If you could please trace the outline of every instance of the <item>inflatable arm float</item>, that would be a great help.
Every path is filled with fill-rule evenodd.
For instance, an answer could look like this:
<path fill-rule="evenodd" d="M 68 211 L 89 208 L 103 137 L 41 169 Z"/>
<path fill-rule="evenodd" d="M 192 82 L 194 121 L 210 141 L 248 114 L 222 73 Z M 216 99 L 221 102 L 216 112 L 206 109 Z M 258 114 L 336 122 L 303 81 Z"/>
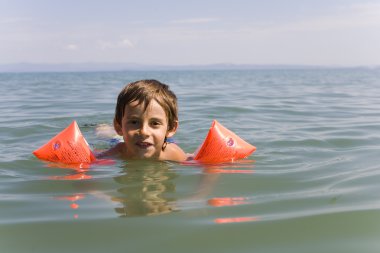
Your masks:
<path fill-rule="evenodd" d="M 234 133 L 223 126 L 218 121 L 214 120 L 210 129 L 204 141 L 194 154 L 194 160 L 204 163 L 211 163 L 232 162 L 236 160 L 245 158 L 255 151 L 257 148 L 246 142 Z M 68 127 L 51 139 L 45 144 L 33 152 L 36 157 L 40 159 L 49 161 L 69 164 L 92 163 L 97 161 L 87 142 L 83 136 L 75 120 Z"/>
<path fill-rule="evenodd" d="M 95 162 L 96 159 L 87 142 L 83 136 L 75 120 L 68 127 L 59 133 L 45 144 L 38 149 L 33 152 L 36 157 L 40 159 L 49 161 L 69 164 L 90 163 Z"/>
<path fill-rule="evenodd" d="M 201 145 L 194 154 L 194 159 L 203 163 L 211 163 L 232 162 L 236 160 L 246 158 L 257 149 L 256 148 L 242 139 L 230 130 L 221 125 L 218 121 L 214 120 L 208 133 L 205 139 Z"/>

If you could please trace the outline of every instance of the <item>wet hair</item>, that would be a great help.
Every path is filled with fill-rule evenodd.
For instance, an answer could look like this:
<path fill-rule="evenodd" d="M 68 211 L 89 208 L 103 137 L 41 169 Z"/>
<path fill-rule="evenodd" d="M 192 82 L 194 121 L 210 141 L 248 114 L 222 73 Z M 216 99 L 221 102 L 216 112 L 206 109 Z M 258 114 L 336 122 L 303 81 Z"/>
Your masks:
<path fill-rule="evenodd" d="M 178 121 L 178 114 L 177 99 L 175 94 L 170 90 L 168 85 L 162 83 L 156 80 L 141 80 L 127 84 L 118 95 L 117 102 L 115 112 L 115 117 L 114 119 L 121 127 L 122 123 L 122 119 L 124 115 L 126 105 L 138 100 L 138 104 L 143 103 L 145 111 L 148 106 L 153 99 L 157 101 L 159 105 L 163 108 L 166 114 L 168 121 L 168 130 L 172 130 L 175 126 L 175 122 Z"/>

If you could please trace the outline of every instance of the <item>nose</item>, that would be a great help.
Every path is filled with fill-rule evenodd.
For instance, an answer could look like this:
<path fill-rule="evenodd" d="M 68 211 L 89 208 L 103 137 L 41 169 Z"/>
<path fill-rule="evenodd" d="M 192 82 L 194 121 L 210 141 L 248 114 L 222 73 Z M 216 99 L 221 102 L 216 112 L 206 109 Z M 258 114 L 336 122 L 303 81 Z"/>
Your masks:
<path fill-rule="evenodd" d="M 145 123 L 141 124 L 141 126 L 139 130 L 140 130 L 140 135 L 145 136 L 149 136 L 149 125 Z"/>

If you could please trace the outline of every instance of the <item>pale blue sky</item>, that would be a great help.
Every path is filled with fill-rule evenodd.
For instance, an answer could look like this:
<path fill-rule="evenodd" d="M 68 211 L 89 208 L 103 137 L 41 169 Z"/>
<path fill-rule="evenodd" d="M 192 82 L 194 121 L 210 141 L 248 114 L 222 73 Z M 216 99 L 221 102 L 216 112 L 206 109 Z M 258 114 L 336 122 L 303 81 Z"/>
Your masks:
<path fill-rule="evenodd" d="M 225 63 L 244 64 L 296 64 L 319 65 L 380 65 L 380 0 L 229 0 L 201 0 L 183 1 L 177 0 L 137 1 L 106 0 L 102 1 L 90 0 L 32 0 L 0 0 L 0 64 L 25 62 L 32 63 L 81 63 L 85 62 L 108 63 L 131 63 L 173 65 Z"/>

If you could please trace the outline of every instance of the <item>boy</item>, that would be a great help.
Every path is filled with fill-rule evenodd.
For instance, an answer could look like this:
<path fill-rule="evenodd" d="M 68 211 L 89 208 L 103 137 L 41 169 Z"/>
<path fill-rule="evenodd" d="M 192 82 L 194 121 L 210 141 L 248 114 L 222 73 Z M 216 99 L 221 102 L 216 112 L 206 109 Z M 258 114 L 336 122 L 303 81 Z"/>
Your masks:
<path fill-rule="evenodd" d="M 112 148 L 98 155 L 100 157 L 118 155 L 126 159 L 140 159 L 167 160 L 180 162 L 185 161 L 187 157 L 183 150 L 174 143 L 167 140 L 175 134 L 178 127 L 178 118 L 177 99 L 174 93 L 169 89 L 168 85 L 162 83 L 156 80 L 140 80 L 126 85 L 119 95 L 117 101 L 114 120 L 114 128 L 117 134 L 123 137 L 124 141 L 119 143 Z"/>

